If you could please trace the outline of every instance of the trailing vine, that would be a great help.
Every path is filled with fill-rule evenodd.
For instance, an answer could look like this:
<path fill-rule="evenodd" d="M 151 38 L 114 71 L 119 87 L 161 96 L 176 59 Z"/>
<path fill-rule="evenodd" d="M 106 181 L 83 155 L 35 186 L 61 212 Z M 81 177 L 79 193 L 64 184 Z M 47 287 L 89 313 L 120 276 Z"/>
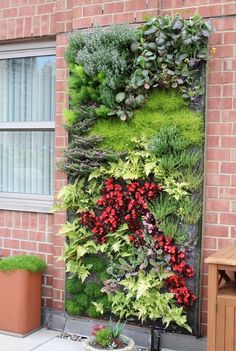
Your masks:
<path fill-rule="evenodd" d="M 66 306 L 69 313 L 79 315 L 84 314 L 93 317 L 105 316 L 111 312 L 119 318 L 138 319 L 143 322 L 160 320 L 167 326 L 174 323 L 191 331 L 187 318 L 187 310 L 193 306 L 197 298 L 189 283 L 195 275 L 195 270 L 190 263 L 191 253 L 198 241 L 197 231 L 189 231 L 190 226 L 196 228 L 202 212 L 201 193 L 203 166 L 202 156 L 203 134 L 203 115 L 191 110 L 189 104 L 196 104 L 200 96 L 204 95 L 204 78 L 201 73 L 207 58 L 207 40 L 212 30 L 211 25 L 198 15 L 186 20 L 178 16 L 174 18 L 168 16 L 150 18 L 139 30 L 123 26 L 106 29 L 97 28 L 89 33 L 74 32 L 67 53 L 67 60 L 71 73 L 69 81 L 71 108 L 65 112 L 65 121 L 70 137 L 70 143 L 65 153 L 65 160 L 61 168 L 68 174 L 71 183 L 60 192 L 61 203 L 59 207 L 69 211 L 70 219 L 61 231 L 67 238 L 64 256 L 69 277 L 67 284 L 67 299 Z"/>

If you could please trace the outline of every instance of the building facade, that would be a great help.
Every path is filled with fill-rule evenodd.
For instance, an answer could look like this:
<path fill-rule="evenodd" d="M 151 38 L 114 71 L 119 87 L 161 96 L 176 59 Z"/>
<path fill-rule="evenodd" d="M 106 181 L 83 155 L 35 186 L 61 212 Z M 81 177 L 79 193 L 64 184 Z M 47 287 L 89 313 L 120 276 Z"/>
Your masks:
<path fill-rule="evenodd" d="M 62 159 L 63 149 L 67 144 L 67 135 L 63 127 L 63 112 L 68 103 L 67 88 L 67 69 L 64 57 L 70 32 L 76 29 L 86 29 L 98 25 L 104 26 L 121 23 L 137 24 L 142 23 L 147 15 L 179 14 L 188 17 L 198 12 L 203 16 L 210 19 L 215 27 L 215 33 L 210 37 L 209 50 L 210 57 L 207 72 L 205 168 L 202 258 L 223 247 L 236 244 L 236 2 L 228 0 L 10 0 L 1 0 L 0 5 L 0 102 L 0 147 L 9 142 L 13 152 L 7 156 L 2 156 L 0 174 L 0 243 L 1 255 L 5 256 L 23 253 L 38 254 L 47 261 L 47 269 L 43 278 L 42 306 L 57 311 L 64 311 L 64 292 L 65 276 L 64 263 L 57 258 L 63 253 L 64 239 L 59 233 L 60 228 L 66 221 L 65 213 L 50 213 L 57 192 L 66 184 L 66 176 L 58 170 L 56 164 Z M 202 299 L 201 322 L 203 333 L 206 333 L 207 313 L 207 267 L 203 263 L 202 272 Z M 17 150 L 23 150 L 26 143 L 30 143 L 32 151 L 36 147 L 39 155 L 37 165 L 32 166 L 33 171 L 29 174 L 23 173 L 32 159 L 29 154 L 20 151 L 18 157 L 14 159 Z M 9 178 L 8 171 L 17 161 L 19 166 L 14 166 L 17 185 Z M 5 95 L 12 83 L 16 85 L 14 96 Z M 39 97 L 44 110 L 34 109 Z M 43 82 L 38 77 L 38 72 L 43 72 Z M 13 67 L 15 73 L 13 78 L 10 73 Z M 35 95 L 31 96 L 28 90 L 33 90 Z M 45 154 L 50 154 L 50 158 L 45 160 Z M 56 78 L 55 87 L 53 83 L 54 74 Z"/>

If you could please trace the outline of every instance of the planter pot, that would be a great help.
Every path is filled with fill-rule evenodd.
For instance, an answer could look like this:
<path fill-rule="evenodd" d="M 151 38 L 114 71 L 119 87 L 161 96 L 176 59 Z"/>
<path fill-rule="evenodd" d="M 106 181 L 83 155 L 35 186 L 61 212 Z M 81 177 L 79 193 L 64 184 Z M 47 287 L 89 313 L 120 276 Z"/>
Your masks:
<path fill-rule="evenodd" d="M 121 337 L 127 344 L 128 345 L 123 348 L 115 349 L 112 351 L 133 351 L 135 346 L 134 341 L 130 338 L 127 337 L 123 335 L 121 335 Z M 84 342 L 84 346 L 86 351 L 108 351 L 108 349 L 98 348 L 94 347 L 89 343 L 93 340 L 92 339 L 91 337 Z"/>
<path fill-rule="evenodd" d="M 39 328 L 41 324 L 41 272 L 34 273 L 24 270 L 15 270 L 17 271 L 4 272 L 0 270 L 0 331 L 4 332 L 17 334 L 19 336 L 23 336 Z"/>

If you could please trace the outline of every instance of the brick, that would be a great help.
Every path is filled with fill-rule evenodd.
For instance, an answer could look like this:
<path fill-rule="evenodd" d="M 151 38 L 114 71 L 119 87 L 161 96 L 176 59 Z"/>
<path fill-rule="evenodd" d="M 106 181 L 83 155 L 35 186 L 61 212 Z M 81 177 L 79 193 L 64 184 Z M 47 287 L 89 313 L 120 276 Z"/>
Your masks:
<path fill-rule="evenodd" d="M 17 17 L 18 15 L 18 8 L 6 8 L 8 9 L 4 9 L 3 8 L 2 13 L 3 18 L 8 18 Z"/>
<path fill-rule="evenodd" d="M 233 72 L 215 72 L 213 73 L 209 73 L 209 84 L 225 84 L 232 83 L 233 81 Z"/>
<path fill-rule="evenodd" d="M 52 245 L 50 244 L 38 243 L 38 252 L 47 253 L 52 253 Z"/>
<path fill-rule="evenodd" d="M 224 4 L 223 7 L 223 15 L 235 15 L 236 13 L 236 3 L 234 2 L 229 4 Z"/>
<path fill-rule="evenodd" d="M 117 13 L 124 12 L 124 1 L 119 1 L 121 2 L 113 2 L 106 4 L 104 4 L 104 14 Z"/>
<path fill-rule="evenodd" d="M 95 26 L 107 26 L 112 24 L 113 22 L 113 16 L 111 15 L 101 15 L 103 16 L 98 16 L 94 17 L 93 24 Z"/>
<path fill-rule="evenodd" d="M 160 4 L 158 0 L 148 0 L 147 5 L 149 10 L 150 9 L 155 9 L 158 13 L 159 9 Z"/>
<path fill-rule="evenodd" d="M 207 113 L 207 117 L 206 115 L 207 121 L 208 122 L 218 122 L 220 121 L 221 113 L 219 110 L 208 110 Z"/>
<path fill-rule="evenodd" d="M 230 85 L 226 85 L 224 86 L 223 87 L 223 97 L 232 97 L 233 93 L 233 87 Z"/>
<path fill-rule="evenodd" d="M 221 167 L 221 173 L 228 174 L 236 174 L 236 163 L 234 162 L 222 162 Z"/>
<path fill-rule="evenodd" d="M 36 7 L 34 6 L 23 6 L 25 7 L 20 7 L 19 10 L 19 16 L 30 16 L 35 15 L 36 11 Z"/>
<path fill-rule="evenodd" d="M 236 238 L 236 226 L 232 226 L 230 229 L 230 235 L 232 238 Z"/>
<path fill-rule="evenodd" d="M 125 3 L 125 11 L 127 12 L 131 12 L 136 11 L 143 10 L 147 9 L 146 2 L 146 0 L 126 0 Z"/>
<path fill-rule="evenodd" d="M 218 225 L 205 225 L 205 229 L 204 232 L 206 236 L 223 237 L 228 237 L 229 233 L 229 228 L 228 226 Z"/>
<path fill-rule="evenodd" d="M 224 33 L 224 43 L 227 44 L 236 44 L 236 32 L 228 32 Z"/>
<path fill-rule="evenodd" d="M 217 239 L 212 237 L 204 237 L 203 241 L 204 245 L 204 248 L 208 249 L 212 249 L 212 250 L 216 249 L 217 245 Z"/>
<path fill-rule="evenodd" d="M 93 5 L 91 6 L 84 6 L 83 9 L 83 16 L 85 17 L 101 15 L 103 12 L 103 10 L 102 5 Z"/>
<path fill-rule="evenodd" d="M 13 213 L 9 211 L 6 211 L 5 223 L 6 227 L 13 227 L 14 220 Z"/>
<path fill-rule="evenodd" d="M 20 245 L 20 241 L 18 240 L 4 239 L 4 247 L 7 248 L 19 249 Z"/>
<path fill-rule="evenodd" d="M 213 5 L 198 7 L 198 12 L 204 17 L 209 17 L 218 16 L 222 14 L 222 5 L 215 4 Z"/>
<path fill-rule="evenodd" d="M 225 224 L 231 225 L 235 225 L 236 221 L 236 213 L 220 213 L 220 223 Z"/>
<path fill-rule="evenodd" d="M 131 12 L 133 13 L 116 14 L 114 14 L 114 23 L 117 24 L 127 23 L 131 23 L 135 22 L 135 13 Z"/>
<path fill-rule="evenodd" d="M 226 150 L 214 148 L 212 149 L 208 149 L 207 152 L 207 159 L 210 160 L 228 160 L 230 159 L 230 150 Z"/>
<path fill-rule="evenodd" d="M 166 0 L 162 2 L 162 9 L 177 8 L 179 8 L 183 6 L 183 0 Z"/>
<path fill-rule="evenodd" d="M 218 32 L 216 32 L 212 34 L 209 39 L 209 44 L 212 45 L 221 45 L 223 42 L 223 34 Z"/>
<path fill-rule="evenodd" d="M 213 148 L 214 147 L 216 148 L 220 146 L 220 137 L 218 136 L 211 135 L 207 135 L 207 141 L 206 139 L 207 147 Z"/>
<path fill-rule="evenodd" d="M 235 18 L 231 17 L 233 18 L 227 17 L 223 17 L 225 18 L 215 18 L 211 19 L 212 23 L 216 29 L 218 31 L 222 31 L 233 30 L 234 28 L 235 22 Z"/>
<path fill-rule="evenodd" d="M 30 17 L 25 17 L 24 20 L 24 31 L 23 33 L 25 37 L 31 36 L 32 34 L 32 18 Z"/>
<path fill-rule="evenodd" d="M 28 230 L 20 229 L 15 229 L 13 232 L 13 236 L 15 239 L 19 239 L 28 240 L 29 236 L 29 234 Z"/>
<path fill-rule="evenodd" d="M 46 234 L 42 232 L 29 232 L 29 240 L 40 242 L 45 242 L 46 240 Z"/>
<path fill-rule="evenodd" d="M 221 95 L 221 86 L 215 85 L 209 85 L 208 90 L 208 97 L 220 97 Z M 211 108 L 210 106 L 209 108 Z"/>
<path fill-rule="evenodd" d="M 4 237 L 9 238 L 11 237 L 11 232 L 13 231 L 9 228 L 1 228 L 0 231 L 0 237 Z"/>
<path fill-rule="evenodd" d="M 92 19 L 91 17 L 88 17 L 84 18 L 78 18 L 73 20 L 73 29 L 79 28 L 77 29 L 86 28 L 90 28 L 92 25 Z M 60 68 L 62 68 L 61 66 Z"/>
<path fill-rule="evenodd" d="M 231 201 L 231 212 L 236 212 L 236 201 Z"/>
<path fill-rule="evenodd" d="M 218 198 L 218 188 L 216 187 L 211 187 L 207 186 L 205 189 L 206 198 Z M 208 170 L 208 166 L 207 169 L 208 173 L 209 172 Z"/>
<path fill-rule="evenodd" d="M 210 60 L 208 66 L 209 64 L 209 72 L 213 72 L 216 71 L 220 72 L 222 70 L 223 60 L 218 58 L 214 58 Z"/>
<path fill-rule="evenodd" d="M 204 221 L 205 223 L 209 223 L 210 225 L 210 223 L 214 224 L 218 223 L 218 213 L 208 212 L 206 210 L 204 217 Z"/>
<path fill-rule="evenodd" d="M 231 110 L 225 110 L 223 111 L 222 112 L 222 122 L 236 122 L 236 115 L 235 111 Z"/>
<path fill-rule="evenodd" d="M 206 210 L 211 211 L 221 212 L 222 211 L 226 212 L 229 211 L 230 207 L 230 202 L 228 200 L 224 200 L 220 199 L 221 200 L 213 199 L 207 199 L 206 202 Z"/>
<path fill-rule="evenodd" d="M 20 245 L 20 249 L 22 250 L 31 251 L 35 251 L 33 252 L 37 251 L 37 244 L 36 242 L 22 241 L 21 241 Z"/>
<path fill-rule="evenodd" d="M 228 175 L 221 175 L 211 174 L 207 174 L 206 177 L 206 183 L 207 185 L 224 186 L 230 186 L 230 176 Z"/>
<path fill-rule="evenodd" d="M 215 57 L 220 58 L 225 58 L 234 57 L 234 49 L 233 45 L 222 45 L 220 46 L 216 46 L 216 50 Z"/>
<path fill-rule="evenodd" d="M 236 136 L 226 136 L 228 137 L 224 136 L 226 137 L 222 137 L 221 142 L 222 147 L 225 148 L 236 148 Z"/>
<path fill-rule="evenodd" d="M 207 134 L 210 135 L 227 135 L 232 134 L 233 127 L 231 123 L 209 123 L 207 129 Z"/>
<path fill-rule="evenodd" d="M 227 239 L 218 238 L 217 243 L 217 247 L 218 251 L 220 249 L 226 248 L 230 246 L 235 246 L 236 242 L 236 240 L 234 239 L 227 238 Z"/>
<path fill-rule="evenodd" d="M 225 199 L 229 199 L 231 200 L 236 199 L 236 188 L 229 187 L 231 188 L 223 188 L 219 190 L 219 194 L 220 198 Z"/>
<path fill-rule="evenodd" d="M 48 3 L 46 4 L 42 4 L 37 6 L 37 12 L 38 14 L 42 14 L 42 15 L 54 13 L 54 8 L 55 4 L 53 3 Z"/>

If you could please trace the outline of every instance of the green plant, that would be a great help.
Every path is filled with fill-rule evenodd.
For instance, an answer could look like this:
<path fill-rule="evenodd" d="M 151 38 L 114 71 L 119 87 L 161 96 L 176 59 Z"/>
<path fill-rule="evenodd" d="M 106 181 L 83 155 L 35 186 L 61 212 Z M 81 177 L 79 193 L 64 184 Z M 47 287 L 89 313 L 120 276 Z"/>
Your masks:
<path fill-rule="evenodd" d="M 87 313 L 90 318 L 98 318 L 102 316 L 102 313 L 98 311 L 94 305 L 90 305 L 87 310 Z"/>
<path fill-rule="evenodd" d="M 120 151 L 135 150 L 135 143 L 133 138 L 148 140 L 153 137 L 164 128 L 166 129 L 171 127 L 178 130 L 178 139 L 184 140 L 184 143 L 188 145 L 201 145 L 203 137 L 202 128 L 202 115 L 195 112 L 191 111 L 189 107 L 185 105 L 182 97 L 175 92 L 161 91 L 159 90 L 150 95 L 143 107 L 135 113 L 131 120 L 124 122 L 117 120 L 113 120 L 105 119 L 97 121 L 89 133 L 90 136 L 98 136 L 104 139 L 100 143 L 101 148 L 106 149 L 111 149 L 115 151 Z M 177 109 L 179 105 L 183 105 L 181 109 Z M 161 98 L 162 104 L 158 103 Z M 178 102 L 174 108 L 174 105 L 177 100 Z"/>
<path fill-rule="evenodd" d="M 95 102 L 100 106 L 96 111 L 97 116 L 102 116 L 108 113 L 109 109 L 116 105 L 115 94 L 118 89 L 125 86 L 127 78 L 130 74 L 131 69 L 130 65 L 133 54 L 128 49 L 132 42 L 138 39 L 139 35 L 139 31 L 125 26 L 114 26 L 108 30 L 101 28 L 97 28 L 88 33 L 83 33 L 79 31 L 74 32 L 71 37 L 70 44 L 66 55 L 72 74 L 69 81 L 72 101 L 72 106 L 78 103 L 85 104 L 90 101 Z"/>
<path fill-rule="evenodd" d="M 76 300 L 71 299 L 67 299 L 65 303 L 66 310 L 67 310 L 69 314 L 74 315 L 82 315 L 83 311 L 83 307 L 79 304 L 78 303 Z"/>
<path fill-rule="evenodd" d="M 68 293 L 72 295 L 74 295 L 80 293 L 84 288 L 84 286 L 80 279 L 79 280 L 77 276 L 72 276 L 67 279 L 65 288 Z"/>
<path fill-rule="evenodd" d="M 111 331 L 112 338 L 115 338 L 113 339 L 119 338 L 125 326 L 126 322 L 124 323 L 122 323 L 119 321 L 115 324 L 112 322 L 111 317 L 108 325 L 108 327 Z"/>
<path fill-rule="evenodd" d="M 69 180 L 74 183 L 63 190 L 60 195 L 61 204 L 58 208 L 69 210 L 70 220 L 62 230 L 67 239 L 64 256 L 67 269 L 81 282 L 82 290 L 70 283 L 68 307 L 76 314 L 76 304 L 83 304 L 77 312 L 96 317 L 112 312 L 119 317 L 133 318 L 138 316 L 141 321 L 161 319 L 167 326 L 173 322 L 190 330 L 187 324 L 186 308 L 192 306 L 197 296 L 188 288 L 186 279 L 194 276 L 194 269 L 188 265 L 188 251 L 198 240 L 186 231 L 196 231 L 196 226 L 190 229 L 189 224 L 196 224 L 202 211 L 200 201 L 203 167 L 202 163 L 203 125 L 203 115 L 189 109 L 188 103 L 197 105 L 204 92 L 204 66 L 207 56 L 207 39 L 213 28 L 198 15 L 186 20 L 179 16 L 173 18 L 166 16 L 149 19 L 139 31 L 123 27 L 107 29 L 95 29 L 88 33 L 77 32 L 72 35 L 66 58 L 71 72 L 69 83 L 71 110 L 65 112 L 66 127 L 69 132 L 70 141 L 62 168 L 69 176 Z M 113 341 L 106 338 L 106 346 L 113 348 Z"/>
<path fill-rule="evenodd" d="M 96 255 L 88 255 L 84 257 L 84 263 L 91 265 L 91 271 L 92 273 L 96 273 L 98 275 L 102 272 L 106 270 L 107 266 L 106 259 L 105 261 L 104 257 Z"/>
<path fill-rule="evenodd" d="M 101 283 L 92 282 L 88 282 L 84 290 L 85 294 L 88 296 L 91 301 L 96 300 L 102 297 L 103 296 L 103 292 L 102 294 L 101 290 L 103 286 Z"/>
<path fill-rule="evenodd" d="M 64 153 L 64 160 L 60 167 L 61 169 L 69 175 L 71 180 L 74 180 L 81 177 L 88 176 L 91 172 L 99 167 L 104 164 L 117 159 L 117 154 L 109 150 L 102 150 L 98 148 L 98 146 L 102 139 L 99 137 L 85 137 L 74 135 L 68 147 Z"/>
<path fill-rule="evenodd" d="M 173 295 L 169 293 L 160 293 L 159 291 L 162 286 L 163 288 L 163 279 L 172 273 L 157 272 L 152 270 L 148 273 L 139 272 L 137 276 L 132 277 L 120 281 L 120 284 L 124 287 L 124 291 L 118 291 L 115 295 L 109 294 L 112 305 L 112 310 L 114 314 L 124 318 L 137 317 L 143 321 L 147 319 L 155 320 L 159 318 L 168 326 L 170 322 L 174 322 L 181 326 L 190 330 L 186 323 L 187 322 L 186 315 L 183 315 L 183 309 L 179 307 L 175 307 L 173 304 Z"/>
<path fill-rule="evenodd" d="M 80 293 L 76 296 L 76 303 L 82 307 L 84 311 L 85 310 L 86 311 L 90 304 L 90 301 L 89 296 L 86 295 L 86 293 L 84 293 L 84 291 Z"/>
<path fill-rule="evenodd" d="M 97 332 L 95 337 L 96 343 L 104 348 L 106 348 L 110 345 L 112 338 L 112 333 L 110 329 L 105 328 L 98 331 Z"/>
<path fill-rule="evenodd" d="M 40 258 L 38 256 L 26 255 L 18 255 L 20 256 L 9 257 L 1 259 L 0 260 L 0 271 L 5 271 L 22 270 L 26 270 L 32 272 L 40 272 L 44 271 L 46 267 L 46 263 Z"/>
<path fill-rule="evenodd" d="M 201 71 L 203 63 L 207 60 L 207 44 L 208 38 L 213 29 L 211 24 L 198 15 L 185 20 L 181 16 L 177 15 L 176 17 L 167 16 L 163 17 L 161 16 L 152 18 L 146 22 L 142 29 L 143 33 L 142 41 L 136 47 L 137 54 L 134 67 L 133 74 L 130 80 L 130 89 L 137 90 L 140 94 L 140 89 L 145 95 L 145 90 L 158 86 L 161 87 L 179 89 L 184 97 L 196 102 L 197 97 L 204 94 L 204 80 L 198 72 Z"/>

